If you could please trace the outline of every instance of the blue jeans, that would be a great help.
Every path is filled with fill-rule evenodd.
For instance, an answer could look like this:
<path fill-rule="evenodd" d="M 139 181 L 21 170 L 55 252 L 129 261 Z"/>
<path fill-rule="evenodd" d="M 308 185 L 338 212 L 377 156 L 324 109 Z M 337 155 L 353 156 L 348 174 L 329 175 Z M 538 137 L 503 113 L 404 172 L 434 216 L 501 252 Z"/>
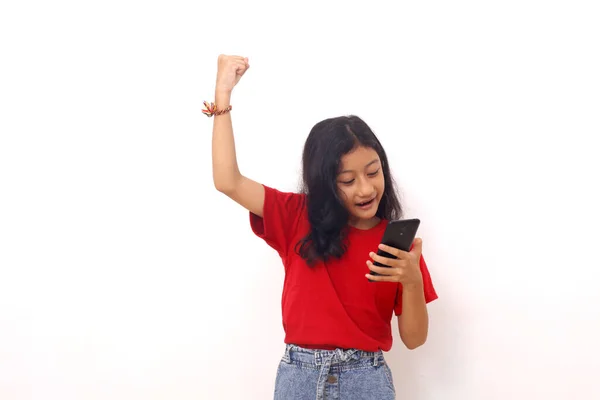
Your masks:
<path fill-rule="evenodd" d="M 285 353 L 279 365 L 276 378 L 274 400 L 328 400 L 332 399 L 347 400 L 395 400 L 395 391 L 391 371 L 386 362 L 382 352 L 367 352 L 359 350 L 311 350 L 292 345 L 286 345 Z"/>

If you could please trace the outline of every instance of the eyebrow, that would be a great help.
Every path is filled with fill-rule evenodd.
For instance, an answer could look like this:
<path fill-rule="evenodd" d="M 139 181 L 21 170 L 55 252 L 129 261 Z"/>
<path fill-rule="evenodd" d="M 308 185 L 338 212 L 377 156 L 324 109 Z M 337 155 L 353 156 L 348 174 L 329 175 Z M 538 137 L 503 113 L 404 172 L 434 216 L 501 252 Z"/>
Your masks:
<path fill-rule="evenodd" d="M 374 164 L 380 161 L 377 159 L 374 160 L 368 163 L 365 167 L 365 169 Z M 351 170 L 343 170 L 345 171 L 341 171 L 339 174 L 349 173 L 350 172 L 355 172 Z"/>

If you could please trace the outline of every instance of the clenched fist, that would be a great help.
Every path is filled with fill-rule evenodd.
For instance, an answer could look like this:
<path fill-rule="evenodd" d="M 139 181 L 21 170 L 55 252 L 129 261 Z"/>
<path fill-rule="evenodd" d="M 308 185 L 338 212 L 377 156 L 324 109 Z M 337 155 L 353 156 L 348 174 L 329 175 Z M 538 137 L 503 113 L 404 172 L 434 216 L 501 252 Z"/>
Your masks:
<path fill-rule="evenodd" d="M 216 86 L 216 91 L 222 93 L 231 93 L 233 89 L 247 70 L 249 67 L 248 58 L 237 56 L 225 55 L 221 54 L 218 58 L 218 66 Z"/>

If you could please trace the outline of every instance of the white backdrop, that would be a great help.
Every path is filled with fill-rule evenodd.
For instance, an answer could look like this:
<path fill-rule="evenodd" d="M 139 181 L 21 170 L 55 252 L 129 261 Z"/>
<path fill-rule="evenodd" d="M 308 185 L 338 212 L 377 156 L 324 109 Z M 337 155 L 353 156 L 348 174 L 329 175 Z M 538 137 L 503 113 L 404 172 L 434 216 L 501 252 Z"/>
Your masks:
<path fill-rule="evenodd" d="M 203 100 L 212 100 L 218 53 L 248 56 L 252 66 L 234 93 L 232 113 L 240 168 L 245 175 L 285 191 L 297 189 L 302 145 L 311 127 L 323 118 L 356 113 L 369 123 L 386 147 L 409 217 L 421 217 L 425 253 L 440 299 L 430 305 L 430 336 L 426 345 L 412 352 L 403 349 L 396 330 L 394 348 L 388 355 L 401 400 L 600 399 L 598 259 L 598 145 L 600 100 L 599 9 L 594 1 L 314 2 L 149 2 L 124 0 L 97 2 L 2 2 L 0 17 L 0 399 L 120 400 L 143 399 L 271 399 L 277 363 L 283 351 L 280 302 L 283 273 L 277 254 L 250 232 L 247 212 L 213 189 L 211 167 L 211 121 L 201 114 Z"/>

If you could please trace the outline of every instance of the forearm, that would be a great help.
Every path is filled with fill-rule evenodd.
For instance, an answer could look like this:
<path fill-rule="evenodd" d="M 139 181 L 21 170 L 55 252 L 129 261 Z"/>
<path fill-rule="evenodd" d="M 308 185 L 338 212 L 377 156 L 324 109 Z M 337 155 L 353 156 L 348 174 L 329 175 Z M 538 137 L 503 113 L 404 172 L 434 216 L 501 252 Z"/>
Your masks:
<path fill-rule="evenodd" d="M 408 349 L 414 349 L 425 343 L 428 333 L 428 315 L 424 293 L 422 284 L 404 286 L 402 296 L 402 313 L 398 319 L 399 332 L 402 340 Z"/>
<path fill-rule="evenodd" d="M 227 192 L 233 190 L 236 182 L 241 175 L 238 167 L 235 146 L 231 115 L 229 112 L 224 114 L 214 116 L 212 143 L 213 179 L 216 189 L 222 192 Z M 226 109 L 230 104 L 231 92 L 223 91 L 215 91 L 215 104 L 218 110 Z"/>

